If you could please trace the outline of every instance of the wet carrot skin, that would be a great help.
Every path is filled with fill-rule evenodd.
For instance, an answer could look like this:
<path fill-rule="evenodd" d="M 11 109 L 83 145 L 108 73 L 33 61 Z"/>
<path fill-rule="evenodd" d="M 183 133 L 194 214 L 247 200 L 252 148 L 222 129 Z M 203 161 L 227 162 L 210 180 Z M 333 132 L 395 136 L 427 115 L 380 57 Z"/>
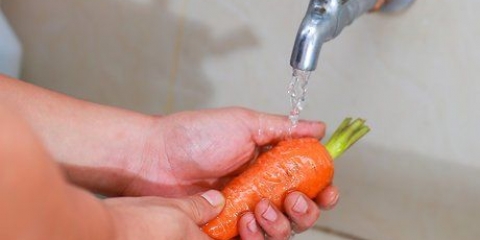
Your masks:
<path fill-rule="evenodd" d="M 318 195 L 320 191 L 332 183 L 334 172 L 334 167 L 332 159 L 325 147 L 316 138 L 302 138 L 282 141 L 270 150 L 260 155 L 255 163 L 251 165 L 248 169 L 230 182 L 222 191 L 226 199 L 226 204 L 222 212 L 213 220 L 203 226 L 203 230 L 210 236 L 215 239 L 224 240 L 230 239 L 238 235 L 238 221 L 242 214 L 248 211 L 253 211 L 257 203 L 261 200 L 265 198 L 269 199 L 272 203 L 280 209 L 283 209 L 283 203 L 287 194 L 293 191 L 299 191 L 312 198 Z"/>

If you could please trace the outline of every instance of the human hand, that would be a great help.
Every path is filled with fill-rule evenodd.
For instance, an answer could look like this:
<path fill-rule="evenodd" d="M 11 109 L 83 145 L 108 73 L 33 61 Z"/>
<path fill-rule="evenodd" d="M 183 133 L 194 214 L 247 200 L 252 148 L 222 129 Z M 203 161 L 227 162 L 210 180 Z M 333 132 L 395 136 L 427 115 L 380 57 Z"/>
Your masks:
<path fill-rule="evenodd" d="M 127 197 L 113 198 L 105 200 L 105 205 L 113 223 L 113 230 L 116 240 L 145 239 L 211 239 L 202 231 L 200 227 L 218 215 L 224 206 L 225 200 L 219 191 L 210 190 L 201 194 L 180 198 L 146 197 L 131 198 Z M 295 191 L 287 197 L 285 204 L 291 218 L 296 223 L 292 229 L 287 218 L 277 209 L 267 201 L 263 201 L 258 204 L 254 213 L 245 213 L 239 223 L 240 239 L 258 240 L 267 239 L 271 240 L 280 239 L 289 239 L 292 230 L 297 233 L 308 229 L 317 219 L 319 212 L 318 208 L 310 201 L 306 201 L 306 196 Z M 331 189 L 326 191 L 322 195 L 335 190 Z M 304 217 L 308 219 L 298 221 Z M 323 200 L 329 196 L 323 196 Z"/>
<path fill-rule="evenodd" d="M 134 161 L 139 170 L 135 173 L 136 177 L 124 188 L 123 195 L 147 195 L 180 196 L 192 194 L 212 188 L 219 188 L 233 176 L 242 171 L 256 156 L 264 147 L 273 144 L 288 137 L 291 122 L 285 117 L 266 114 L 240 108 L 227 108 L 221 109 L 178 113 L 156 119 L 146 136 L 144 149 L 141 154 L 141 159 Z M 319 138 L 323 137 L 325 129 L 324 124 L 318 122 L 300 121 L 291 133 L 291 137 L 312 137 Z"/>
<path fill-rule="evenodd" d="M 217 191 L 211 190 L 206 192 L 192 196 L 179 198 L 147 197 L 142 197 L 134 198 L 126 197 L 114 198 L 105 200 L 105 204 L 113 222 L 115 236 L 115 240 L 148 239 L 210 239 L 199 227 L 212 219 L 219 214 L 223 207 L 225 202 L 223 196 Z"/>

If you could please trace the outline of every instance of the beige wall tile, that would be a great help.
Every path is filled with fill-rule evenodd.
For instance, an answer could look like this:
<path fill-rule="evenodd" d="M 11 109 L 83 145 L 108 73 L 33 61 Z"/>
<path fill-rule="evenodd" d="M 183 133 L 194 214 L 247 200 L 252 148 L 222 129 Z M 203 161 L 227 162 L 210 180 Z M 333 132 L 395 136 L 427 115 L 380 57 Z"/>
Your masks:
<path fill-rule="evenodd" d="M 31 82 L 79 97 L 107 104 L 116 105 L 148 112 L 161 112 L 165 110 L 166 100 L 170 90 L 170 76 L 174 64 L 172 60 L 178 54 L 175 46 L 181 19 L 172 9 L 179 6 L 166 1 L 121 1 L 113 0 L 91 1 L 64 1 L 54 0 L 30 1 L 5 1 L 3 5 L 25 46 L 24 79 Z"/>

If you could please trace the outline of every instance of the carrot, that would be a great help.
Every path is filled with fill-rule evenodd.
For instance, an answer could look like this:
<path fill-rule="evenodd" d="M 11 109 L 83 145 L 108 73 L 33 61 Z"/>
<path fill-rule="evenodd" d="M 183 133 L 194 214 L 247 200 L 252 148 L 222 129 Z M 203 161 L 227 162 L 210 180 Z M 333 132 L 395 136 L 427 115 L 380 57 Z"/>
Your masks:
<path fill-rule="evenodd" d="M 299 191 L 313 198 L 332 182 L 334 171 L 333 159 L 338 157 L 359 139 L 369 131 L 368 127 L 364 125 L 364 120 L 358 119 L 352 122 L 352 118 L 346 118 L 324 146 L 315 138 L 290 139 L 279 142 L 275 147 L 259 156 L 256 162 L 226 185 L 222 192 L 226 199 L 225 207 L 217 217 L 202 227 L 203 231 L 214 239 L 225 240 L 230 239 L 238 235 L 237 223 L 240 217 L 247 211 L 252 211 L 261 199 L 269 199 L 278 209 L 283 209 L 283 202 L 288 192 Z"/>

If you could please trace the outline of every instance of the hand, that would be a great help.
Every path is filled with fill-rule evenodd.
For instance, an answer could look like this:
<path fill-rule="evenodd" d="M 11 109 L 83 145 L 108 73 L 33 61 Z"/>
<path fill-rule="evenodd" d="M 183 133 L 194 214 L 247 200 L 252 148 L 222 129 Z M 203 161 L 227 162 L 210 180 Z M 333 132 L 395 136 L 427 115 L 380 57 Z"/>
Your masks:
<path fill-rule="evenodd" d="M 192 239 L 205 240 L 210 239 L 199 227 L 219 214 L 224 204 L 224 200 L 221 194 L 217 191 L 211 190 L 200 195 L 178 198 L 147 197 L 131 198 L 126 197 L 122 198 L 114 198 L 105 200 L 105 204 L 113 222 L 116 240 L 145 239 Z"/>
<path fill-rule="evenodd" d="M 142 159 L 134 161 L 141 166 L 134 179 L 124 188 L 123 195 L 140 195 L 184 196 L 208 189 L 221 187 L 224 183 L 250 163 L 263 147 L 273 144 L 286 138 L 288 134 L 290 123 L 287 117 L 270 115 L 239 108 L 228 108 L 224 109 L 179 113 L 156 119 L 156 123 L 150 128 L 142 155 Z M 319 138 L 323 137 L 325 128 L 322 123 L 302 121 L 292 130 L 292 137 L 312 137 Z"/>
<path fill-rule="evenodd" d="M 201 194 L 180 198 L 144 197 L 131 198 L 127 197 L 106 199 L 104 202 L 113 222 L 115 236 L 117 240 L 142 239 L 211 239 L 199 228 L 218 215 L 224 206 L 225 200 L 219 191 L 211 190 Z M 239 224 L 240 238 L 245 239 L 264 239 L 267 235 L 269 239 L 288 239 L 291 233 L 289 222 L 281 213 L 266 201 L 261 201 L 255 211 L 255 216 L 251 213 L 246 213 L 241 219 Z M 291 193 L 286 200 L 286 205 L 291 206 L 286 208 L 294 222 L 299 224 L 292 229 L 296 232 L 304 231 L 314 223 L 319 213 L 317 206 L 310 201 L 301 202 L 300 198 L 307 199 L 302 193 Z M 308 219 L 299 221 L 303 216 Z M 259 219 L 258 226 L 255 218 Z"/>

